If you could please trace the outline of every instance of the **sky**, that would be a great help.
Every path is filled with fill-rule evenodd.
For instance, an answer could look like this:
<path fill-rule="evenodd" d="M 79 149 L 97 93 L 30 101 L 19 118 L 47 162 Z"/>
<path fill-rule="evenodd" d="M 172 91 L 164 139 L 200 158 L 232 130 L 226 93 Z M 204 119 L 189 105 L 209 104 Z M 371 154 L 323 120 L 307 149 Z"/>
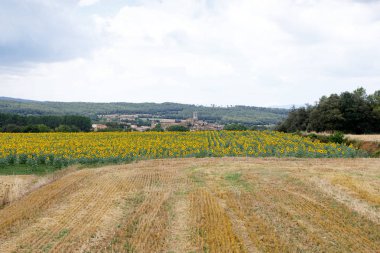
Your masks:
<path fill-rule="evenodd" d="M 0 0 L 0 96 L 47 101 L 130 102 L 174 102 L 194 104 L 274 106 L 313 104 L 323 95 L 348 91 L 363 87 L 370 93 L 380 89 L 380 1 L 372 0 L 167 0 Z"/>

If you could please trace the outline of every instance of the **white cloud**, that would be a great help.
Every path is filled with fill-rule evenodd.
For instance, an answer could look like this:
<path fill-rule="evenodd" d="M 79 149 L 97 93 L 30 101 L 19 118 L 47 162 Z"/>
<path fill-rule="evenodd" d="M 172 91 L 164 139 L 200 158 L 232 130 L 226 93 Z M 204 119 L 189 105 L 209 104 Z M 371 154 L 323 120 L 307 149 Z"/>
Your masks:
<path fill-rule="evenodd" d="M 0 4 L 0 66 L 15 65 L 19 66 L 28 62 L 41 62 L 65 60 L 85 55 L 94 47 L 94 41 L 101 41 L 97 33 L 93 28 L 91 18 L 85 15 L 81 15 L 73 2 L 65 1 L 31 0 L 25 1 L 2 0 Z"/>
<path fill-rule="evenodd" d="M 93 29 L 103 34 L 105 45 L 93 51 L 91 57 L 77 58 L 60 62 L 35 64 L 26 72 L 14 74 L 6 73 L 0 76 L 0 91 L 2 95 L 46 100 L 125 101 L 150 101 L 159 102 L 170 101 L 203 104 L 237 104 L 260 105 L 312 103 L 322 95 L 354 89 L 361 84 L 371 92 L 379 88 L 380 78 L 380 47 L 380 5 L 378 1 L 366 2 L 343 0 L 238 0 L 234 1 L 220 0 L 174 0 L 148 1 L 144 0 L 123 7 L 114 15 L 103 15 L 100 7 L 92 14 Z M 80 1 L 79 5 L 94 4 L 94 0 Z"/>
<path fill-rule="evenodd" d="M 79 0 L 79 1 L 78 5 L 82 7 L 86 6 L 90 6 L 95 4 L 100 1 L 98 0 Z"/>

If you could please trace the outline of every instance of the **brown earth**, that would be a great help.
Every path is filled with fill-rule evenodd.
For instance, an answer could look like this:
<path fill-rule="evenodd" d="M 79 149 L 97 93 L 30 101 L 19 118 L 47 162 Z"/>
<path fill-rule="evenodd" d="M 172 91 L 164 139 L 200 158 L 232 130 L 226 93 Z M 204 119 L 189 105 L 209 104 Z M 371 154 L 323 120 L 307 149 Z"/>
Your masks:
<path fill-rule="evenodd" d="M 92 169 L 74 170 L 47 184 L 38 188 L 0 210 L 0 252 L 380 252 L 380 159 L 266 159 L 244 158 L 210 158 L 206 159 L 175 159 L 144 161 L 136 163 Z"/>
<path fill-rule="evenodd" d="M 360 149 L 364 150 L 373 156 L 375 156 L 379 157 L 380 153 L 380 143 L 378 142 L 360 141 L 357 145 Z"/>
<path fill-rule="evenodd" d="M 354 141 L 354 145 L 358 148 L 359 148 L 369 153 L 371 156 L 376 157 L 380 157 L 380 135 L 376 134 L 361 135 L 356 135 L 348 134 L 344 136 L 349 140 Z"/>

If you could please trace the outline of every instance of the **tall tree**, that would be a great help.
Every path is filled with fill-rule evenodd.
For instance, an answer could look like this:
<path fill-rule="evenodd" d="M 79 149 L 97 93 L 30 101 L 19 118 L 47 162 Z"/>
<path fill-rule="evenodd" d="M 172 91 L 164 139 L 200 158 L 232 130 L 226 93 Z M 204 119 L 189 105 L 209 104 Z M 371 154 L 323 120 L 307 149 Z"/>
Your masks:
<path fill-rule="evenodd" d="M 364 88 L 359 88 L 351 92 L 344 92 L 339 95 L 333 94 L 328 97 L 326 96 L 321 97 L 318 103 L 314 107 L 294 109 L 293 108 L 286 119 L 278 126 L 278 130 L 288 132 L 293 132 L 302 130 L 315 131 L 330 131 L 339 130 L 352 133 L 361 133 L 380 132 L 380 90 L 371 95 L 367 95 Z"/>
<path fill-rule="evenodd" d="M 318 104 L 310 114 L 309 123 L 307 129 L 317 131 L 321 131 L 342 130 L 344 122 L 344 118 L 340 110 L 339 105 L 340 98 L 337 94 L 333 94 L 328 97 L 323 96 L 320 100 Z"/>

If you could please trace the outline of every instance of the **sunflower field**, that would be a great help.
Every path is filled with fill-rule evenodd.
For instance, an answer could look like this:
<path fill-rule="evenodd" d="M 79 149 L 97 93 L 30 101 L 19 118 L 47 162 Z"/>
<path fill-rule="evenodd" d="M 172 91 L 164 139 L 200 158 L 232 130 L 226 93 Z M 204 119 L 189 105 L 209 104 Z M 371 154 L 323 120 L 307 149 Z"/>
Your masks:
<path fill-rule="evenodd" d="M 62 166 L 72 163 L 95 163 L 126 162 L 141 159 L 170 158 L 183 157 L 212 157 L 235 156 L 264 157 L 298 157 L 315 158 L 358 157 L 363 155 L 360 151 L 351 146 L 332 143 L 321 143 L 301 136 L 271 131 L 203 131 L 199 132 L 148 132 L 142 133 L 138 132 L 70 133 L 40 133 L 22 134 L 0 133 L 0 164 L 42 164 Z"/>

